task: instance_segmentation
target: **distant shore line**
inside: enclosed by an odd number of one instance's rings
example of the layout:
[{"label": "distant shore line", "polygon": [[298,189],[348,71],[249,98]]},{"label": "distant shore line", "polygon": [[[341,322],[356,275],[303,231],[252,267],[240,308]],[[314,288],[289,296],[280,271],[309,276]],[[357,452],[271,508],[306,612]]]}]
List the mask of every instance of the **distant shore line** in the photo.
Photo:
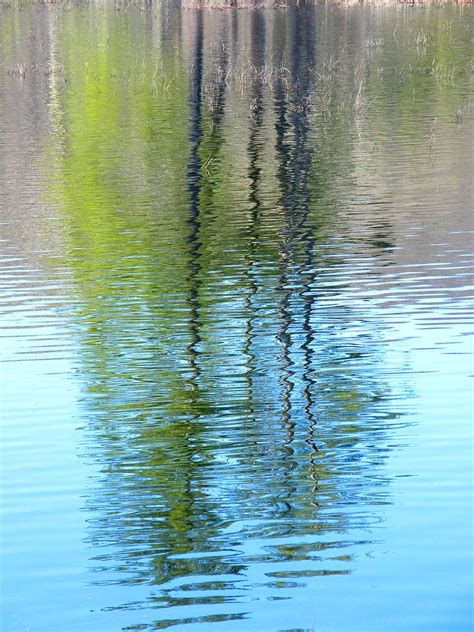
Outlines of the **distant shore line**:
[{"label": "distant shore line", "polygon": [[384,6],[397,5],[420,6],[440,6],[449,4],[470,5],[474,4],[474,0],[183,0],[179,3],[181,8],[190,10],[201,9],[219,10],[240,9],[287,9],[293,6],[314,5],[323,4],[335,6]]},{"label": "distant shore line", "polygon": [[22,7],[28,5],[70,5],[91,4],[105,5],[109,3],[117,7],[145,6],[149,7],[155,4],[167,4],[183,10],[214,10],[218,11],[235,9],[258,10],[262,9],[287,10],[293,7],[322,5],[343,7],[366,6],[378,7],[399,5],[404,6],[436,7],[450,4],[459,5],[474,5],[474,0],[86,0],[82,2],[78,0],[0,0],[0,8]]},{"label": "distant shore line", "polygon": [[[131,6],[136,5],[148,5],[166,3],[184,9],[275,9],[279,8],[287,9],[293,6],[318,5],[349,6],[381,6],[398,5],[421,6],[440,6],[449,4],[468,5],[474,5],[474,0],[163,0],[127,0],[110,0],[110,4],[118,6],[123,5]],[[0,0],[0,6],[12,7],[33,4],[82,4],[81,0]],[[109,4],[108,0],[85,0],[84,4]]]}]

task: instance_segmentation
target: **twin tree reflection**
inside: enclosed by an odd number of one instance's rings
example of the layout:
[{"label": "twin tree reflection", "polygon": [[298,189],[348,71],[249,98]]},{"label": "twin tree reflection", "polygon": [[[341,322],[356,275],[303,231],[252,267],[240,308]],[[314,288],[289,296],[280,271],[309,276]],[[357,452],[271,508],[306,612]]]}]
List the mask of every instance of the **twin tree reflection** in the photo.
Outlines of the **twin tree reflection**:
[{"label": "twin tree reflection", "polygon": [[[377,371],[384,357],[377,325],[338,298],[342,285],[332,286],[327,270],[334,268],[334,252],[327,253],[327,239],[338,213],[338,190],[350,177],[350,134],[344,134],[334,112],[318,118],[311,106],[320,96],[315,89],[316,45],[316,11],[300,9],[283,14],[268,12],[142,16],[125,33],[117,17],[90,30],[90,42],[75,40],[74,17],[65,17],[62,34],[74,50],[65,64],[69,82],[51,93],[51,143],[56,154],[49,203],[60,209],[64,235],[63,265],[70,271],[75,303],[86,434],[85,455],[100,465],[101,474],[88,503],[91,542],[102,552],[93,563],[116,571],[117,582],[158,584],[151,598],[159,606],[244,600],[245,588],[225,596],[251,565],[262,564],[264,581],[287,588],[296,577],[350,571],[350,553],[345,556],[339,535],[369,525],[374,513],[346,509],[387,501],[377,467],[384,457],[382,435],[386,432],[388,387]],[[265,539],[265,546],[245,548],[254,539]],[[238,604],[233,615],[210,615],[211,620],[239,616]],[[189,598],[175,595],[177,589],[189,589]],[[208,598],[192,594],[208,588]]]}]

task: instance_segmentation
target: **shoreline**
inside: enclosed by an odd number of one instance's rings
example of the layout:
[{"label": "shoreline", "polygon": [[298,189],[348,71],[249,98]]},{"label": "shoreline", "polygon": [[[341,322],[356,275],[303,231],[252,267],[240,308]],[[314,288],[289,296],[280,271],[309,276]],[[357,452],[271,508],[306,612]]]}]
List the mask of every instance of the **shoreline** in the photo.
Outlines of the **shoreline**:
[{"label": "shoreline", "polygon": [[376,7],[402,5],[411,6],[426,6],[463,5],[470,5],[474,4],[474,0],[182,0],[177,6],[184,10],[221,10],[244,9],[248,10],[263,9],[279,9],[286,10],[294,6],[326,5],[343,7],[362,6],[371,6]]},{"label": "shoreline", "polygon": [[[186,11],[200,10],[225,11],[236,9],[241,10],[287,10],[294,7],[313,6],[352,7],[360,6],[381,7],[399,6],[422,7],[440,7],[448,5],[456,5],[469,6],[474,4],[474,0],[164,0],[156,4],[167,4],[172,7]],[[109,4],[106,0],[87,0],[83,3],[79,0],[0,0],[0,8],[19,8],[31,5],[38,6],[96,4],[104,5]],[[133,6],[152,7],[150,0],[112,0],[110,4],[117,7],[125,6],[128,8]]]}]

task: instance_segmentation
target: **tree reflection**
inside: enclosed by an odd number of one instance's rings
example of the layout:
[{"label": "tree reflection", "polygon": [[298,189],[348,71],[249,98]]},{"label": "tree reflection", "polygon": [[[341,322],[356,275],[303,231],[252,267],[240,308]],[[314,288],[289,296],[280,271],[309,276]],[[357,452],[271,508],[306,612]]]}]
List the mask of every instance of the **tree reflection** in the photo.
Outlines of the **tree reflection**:
[{"label": "tree reflection", "polygon": [[[248,584],[237,585],[251,565],[264,567],[262,583],[290,586],[284,579],[350,571],[351,565],[334,562],[335,534],[370,523],[371,515],[355,516],[343,511],[349,504],[372,499],[377,482],[369,474],[382,457],[375,444],[384,429],[383,418],[377,416],[388,388],[376,374],[382,355],[376,323],[362,331],[363,344],[354,346],[356,314],[349,306],[320,307],[320,300],[332,290],[325,271],[332,266],[324,251],[325,239],[338,211],[332,180],[348,178],[348,163],[334,167],[332,152],[346,153],[348,136],[341,134],[329,150],[323,141],[335,120],[315,117],[316,15],[314,10],[294,9],[285,16],[259,12],[213,16],[197,11],[183,15],[171,41],[169,32],[151,24],[137,40],[132,34],[143,26],[139,19],[127,35],[114,19],[91,31],[89,43],[74,38],[74,20],[69,21],[71,54],[67,61],[68,82],[54,103],[61,109],[63,147],[49,191],[50,202],[60,208],[65,229],[64,265],[69,271],[74,289],[84,413],[89,436],[84,451],[102,470],[88,503],[91,542],[101,551],[94,563],[115,571],[117,583],[160,585],[148,595],[156,607],[177,606],[176,620],[188,620],[181,606],[200,603],[216,606],[212,621],[241,617]],[[237,602],[230,614],[217,608],[225,602]],[[273,570],[272,563],[287,562],[285,570]],[[310,569],[291,566],[295,562],[308,562]],[[226,588],[240,589],[228,596]]]}]

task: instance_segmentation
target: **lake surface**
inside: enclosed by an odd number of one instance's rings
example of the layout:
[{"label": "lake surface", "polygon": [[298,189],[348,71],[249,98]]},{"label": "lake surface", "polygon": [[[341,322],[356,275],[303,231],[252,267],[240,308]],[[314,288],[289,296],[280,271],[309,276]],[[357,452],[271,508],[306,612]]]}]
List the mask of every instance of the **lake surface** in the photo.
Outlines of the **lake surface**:
[{"label": "lake surface", "polygon": [[379,632],[383,631],[463,631],[472,630],[473,522],[472,516],[473,214],[472,7],[303,8],[280,11],[192,12],[145,5],[69,4],[4,7],[0,12],[0,146],[2,386],[2,629],[8,632],[115,632],[122,630]]}]

